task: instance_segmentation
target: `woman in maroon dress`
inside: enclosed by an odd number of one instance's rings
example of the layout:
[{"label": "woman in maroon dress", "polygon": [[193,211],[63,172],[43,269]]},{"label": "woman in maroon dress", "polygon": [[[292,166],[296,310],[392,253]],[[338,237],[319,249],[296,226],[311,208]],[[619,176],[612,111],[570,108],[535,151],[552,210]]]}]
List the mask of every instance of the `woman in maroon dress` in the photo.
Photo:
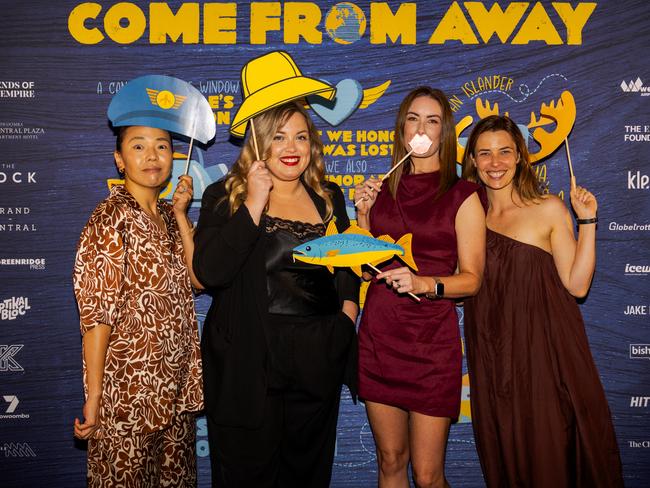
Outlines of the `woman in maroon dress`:
[{"label": "woman in maroon dress", "polygon": [[512,486],[566,488],[571,487],[623,487],[619,452],[607,402],[590,351],[581,315],[574,297],[584,297],[589,289],[595,267],[595,235],[597,202],[592,194],[572,181],[570,197],[579,228],[577,243],[574,237],[572,219],[564,203],[557,196],[541,194],[538,181],[531,167],[524,138],[514,122],[507,117],[490,116],[478,123],[469,138],[464,159],[464,177],[485,187],[489,199],[486,266],[483,285],[478,294],[465,302],[465,332],[471,389],[471,408],[477,448],[487,486],[496,488]]},{"label": "woman in maroon dress", "polygon": [[[461,345],[454,299],[474,294],[480,286],[485,254],[485,214],[477,194],[478,185],[459,180],[456,174],[456,142],[454,121],[448,100],[440,90],[421,87],[409,93],[401,104],[396,121],[393,165],[405,155],[408,149],[406,145],[416,134],[426,134],[433,143],[426,153],[413,155],[392,174],[384,188],[378,180],[370,179],[357,187],[355,196],[359,225],[371,231],[375,236],[387,234],[396,239],[407,233],[413,233],[413,254],[419,270],[416,274],[396,259],[385,263],[369,288],[359,331],[359,394],[364,401],[375,440],[379,467],[379,487],[409,487],[407,468],[410,459],[416,486],[447,487],[444,472],[445,450],[450,422],[459,415],[461,383]],[[423,296],[420,302],[415,301],[407,292]]]}]

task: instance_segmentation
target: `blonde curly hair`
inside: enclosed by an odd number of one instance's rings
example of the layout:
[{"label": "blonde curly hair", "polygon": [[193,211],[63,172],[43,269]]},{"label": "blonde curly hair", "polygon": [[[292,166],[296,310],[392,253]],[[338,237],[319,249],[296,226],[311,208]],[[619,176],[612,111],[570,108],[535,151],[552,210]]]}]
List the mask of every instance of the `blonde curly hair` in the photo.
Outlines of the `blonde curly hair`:
[{"label": "blonde curly hair", "polygon": [[[310,161],[301,178],[306,185],[324,199],[326,206],[326,221],[332,217],[333,207],[329,191],[325,186],[325,166],[323,158],[323,145],[319,134],[307,112],[299,102],[290,102],[262,113],[254,118],[255,130],[261,159],[265,160],[270,156],[272,140],[275,135],[295,113],[300,113],[305,119],[308,129],[311,150]],[[225,187],[231,216],[242,205],[247,196],[247,175],[252,164],[256,159],[254,144],[249,130],[249,135],[243,147],[237,160],[226,177]]]}]

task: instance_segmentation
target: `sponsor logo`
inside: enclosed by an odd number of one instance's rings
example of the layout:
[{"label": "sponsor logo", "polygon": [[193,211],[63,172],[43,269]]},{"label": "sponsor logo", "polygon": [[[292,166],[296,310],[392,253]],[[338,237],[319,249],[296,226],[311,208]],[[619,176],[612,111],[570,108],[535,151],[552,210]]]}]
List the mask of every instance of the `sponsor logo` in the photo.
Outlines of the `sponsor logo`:
[{"label": "sponsor logo", "polygon": [[9,403],[9,405],[6,410],[6,413],[13,413],[16,409],[19,403],[18,397],[11,395],[8,396],[3,396],[4,400]]},{"label": "sponsor logo", "polygon": [[630,407],[644,408],[648,408],[649,405],[650,407],[650,396],[631,396],[630,399]]},{"label": "sponsor logo", "polygon": [[6,81],[0,80],[0,98],[34,98],[36,93],[35,88],[35,81]]},{"label": "sponsor logo", "polygon": [[39,127],[26,126],[21,122],[0,122],[0,140],[37,140],[40,136],[45,134],[45,128]]},{"label": "sponsor logo", "polygon": [[650,231],[650,223],[642,224],[635,223],[627,224],[620,224],[616,222],[610,222],[608,227],[610,231],[621,231],[625,232],[638,231]]},{"label": "sponsor logo", "polygon": [[33,232],[37,230],[37,225],[33,222],[26,222],[25,219],[30,219],[30,215],[31,209],[28,207],[0,207],[0,232]]},{"label": "sponsor logo", "polygon": [[0,444],[0,452],[4,452],[4,457],[36,457],[35,453],[28,443],[24,442],[25,443],[6,443]]},{"label": "sponsor logo", "polygon": [[648,306],[646,305],[628,305],[624,311],[624,315],[647,315],[648,313]]},{"label": "sponsor logo", "polygon": [[637,441],[632,440],[628,441],[629,448],[650,448],[650,441],[647,440],[643,441]]},{"label": "sponsor logo", "polygon": [[45,258],[0,258],[0,266],[29,266],[29,269],[34,270],[45,270],[46,266]]},{"label": "sponsor logo", "polygon": [[628,263],[625,267],[625,275],[630,276],[636,275],[639,276],[647,276],[650,272],[650,266],[646,265],[634,265]]},{"label": "sponsor logo", "polygon": [[643,174],[639,171],[633,172],[628,170],[627,188],[631,190],[646,190],[650,189],[650,176]]},{"label": "sponsor logo", "polygon": [[5,419],[29,419],[31,415],[23,413],[15,413],[18,406],[20,402],[17,396],[13,395],[4,395],[3,398],[5,402],[7,402],[8,406],[5,411],[5,414],[0,414],[0,420]]},{"label": "sponsor logo", "polygon": [[631,359],[650,359],[650,344],[630,344],[630,350],[629,354]]},{"label": "sponsor logo", "polygon": [[624,142],[650,142],[650,125],[625,125]]},{"label": "sponsor logo", "polygon": [[620,86],[623,92],[630,93],[640,93],[642,97],[650,95],[650,87],[646,87],[638,76],[635,81],[632,80],[628,82],[622,81]]},{"label": "sponsor logo", "polygon": [[23,372],[24,370],[22,366],[18,363],[15,357],[21,350],[24,346],[24,344],[14,344],[12,345],[0,345],[0,372]]},{"label": "sponsor logo", "polygon": [[0,301],[0,320],[8,321],[17,319],[20,316],[25,315],[27,311],[31,309],[29,302],[29,298],[25,297],[13,297]]},{"label": "sponsor logo", "polygon": [[17,170],[14,163],[0,163],[0,184],[37,184],[37,173],[34,171],[25,171]]}]

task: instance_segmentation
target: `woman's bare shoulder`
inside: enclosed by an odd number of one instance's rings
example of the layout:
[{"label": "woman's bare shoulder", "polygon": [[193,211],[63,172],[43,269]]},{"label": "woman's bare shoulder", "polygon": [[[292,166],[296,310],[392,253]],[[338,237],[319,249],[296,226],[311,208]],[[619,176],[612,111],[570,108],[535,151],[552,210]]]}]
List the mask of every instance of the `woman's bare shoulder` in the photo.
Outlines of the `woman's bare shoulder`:
[{"label": "woman's bare shoulder", "polygon": [[564,201],[556,195],[548,194],[541,196],[537,201],[535,207],[540,217],[549,222],[564,221],[569,213],[568,209]]}]

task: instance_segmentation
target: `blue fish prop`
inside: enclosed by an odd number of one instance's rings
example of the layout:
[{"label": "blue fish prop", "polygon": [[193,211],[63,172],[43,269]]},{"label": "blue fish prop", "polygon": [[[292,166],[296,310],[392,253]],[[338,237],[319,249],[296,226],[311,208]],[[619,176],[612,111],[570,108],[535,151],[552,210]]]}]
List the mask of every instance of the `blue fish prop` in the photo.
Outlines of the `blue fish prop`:
[{"label": "blue fish prop", "polygon": [[308,263],[325,266],[333,273],[335,267],[349,267],[360,277],[362,273],[361,265],[376,265],[385,261],[396,255],[416,272],[418,268],[411,252],[412,234],[406,234],[396,242],[386,234],[375,239],[370,232],[355,225],[350,226],[342,235],[338,233],[334,221],[330,221],[325,236],[307,242],[293,249],[293,259]]}]

